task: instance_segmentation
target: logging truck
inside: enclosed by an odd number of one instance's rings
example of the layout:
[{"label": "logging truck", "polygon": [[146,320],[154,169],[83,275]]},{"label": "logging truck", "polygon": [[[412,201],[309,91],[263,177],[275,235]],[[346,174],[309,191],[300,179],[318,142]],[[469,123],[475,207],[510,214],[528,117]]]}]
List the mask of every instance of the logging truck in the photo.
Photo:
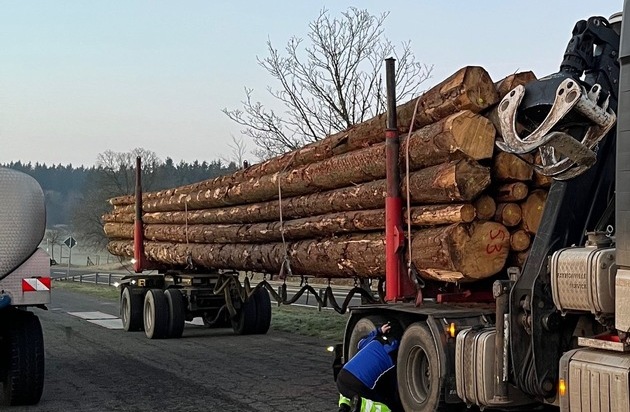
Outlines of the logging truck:
[{"label": "logging truck", "polygon": [[[539,79],[527,72],[493,83],[482,69],[468,66],[414,100],[396,107],[393,59],[387,60],[388,113],[300,149],[223,178],[145,195],[138,185],[135,195],[111,199],[114,210],[104,217],[111,253],[135,258],[137,272],[154,265],[161,274],[128,276],[121,290],[122,319],[127,330],[144,328],[149,337],[180,336],[185,317],[202,316],[211,325],[231,323],[237,333],[265,333],[269,325],[269,296],[266,281],[252,289],[233,272],[213,272],[207,269],[246,270],[327,278],[354,277],[367,304],[352,308],[334,364],[337,371],[354,354],[359,340],[378,325],[390,321],[392,335],[400,340],[397,361],[398,392],[406,411],[453,411],[473,405],[508,410],[527,410],[546,405],[568,411],[630,411],[630,185],[630,25],[621,26],[621,13],[610,18],[592,17],[576,24],[558,73]],[[369,289],[366,279],[379,279],[376,299]]]},{"label": "logging truck", "polygon": [[50,258],[39,246],[45,231],[45,216],[44,195],[40,186],[33,178],[23,173],[5,168],[0,168],[0,380],[3,385],[2,405],[30,405],[38,403],[42,394],[44,382],[44,345],[42,329],[38,317],[26,308],[33,307],[44,309],[51,299]]}]

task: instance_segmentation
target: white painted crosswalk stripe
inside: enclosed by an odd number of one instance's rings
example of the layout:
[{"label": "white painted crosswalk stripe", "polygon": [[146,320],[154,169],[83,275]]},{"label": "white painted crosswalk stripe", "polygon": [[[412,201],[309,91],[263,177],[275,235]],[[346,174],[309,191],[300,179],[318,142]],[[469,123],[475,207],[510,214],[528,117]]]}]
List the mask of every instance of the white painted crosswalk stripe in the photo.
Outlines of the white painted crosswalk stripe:
[{"label": "white painted crosswalk stripe", "polygon": [[[122,319],[116,316],[97,311],[89,311],[87,312],[67,312],[69,315],[77,317],[99,326],[114,330],[118,330],[123,329]],[[204,326],[203,320],[200,318],[195,318],[191,321],[187,321],[186,324],[193,326]]]}]

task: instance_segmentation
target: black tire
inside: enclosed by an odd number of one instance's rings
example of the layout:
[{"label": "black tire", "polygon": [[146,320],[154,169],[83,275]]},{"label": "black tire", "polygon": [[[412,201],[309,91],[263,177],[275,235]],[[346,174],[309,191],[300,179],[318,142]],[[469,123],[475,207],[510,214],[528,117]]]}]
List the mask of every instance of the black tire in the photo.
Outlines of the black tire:
[{"label": "black tire", "polygon": [[261,287],[254,293],[252,297],[254,298],[256,307],[256,325],[254,333],[257,334],[266,334],[270,327],[272,315],[271,304],[271,299],[269,294],[267,290]]},{"label": "black tire", "polygon": [[440,379],[440,365],[435,341],[426,323],[419,322],[411,325],[406,329],[401,340],[398,353],[397,368],[397,376],[400,399],[405,410],[422,411],[455,411],[460,409],[460,405],[449,405],[444,402],[442,383]]},{"label": "black tire", "polygon": [[235,318],[232,319],[232,327],[234,332],[239,335],[246,335],[255,333],[256,329],[257,319],[256,300],[252,294],[246,301],[242,303],[240,309],[238,309]]},{"label": "black tire", "polygon": [[131,289],[125,286],[121,294],[120,303],[120,314],[123,324],[124,331],[139,331],[143,330],[143,295],[131,293]]},{"label": "black tire", "polygon": [[42,329],[38,317],[30,312],[14,310],[9,309],[0,321],[6,326],[1,344],[1,351],[3,375],[1,378],[3,382],[3,405],[33,405],[38,403],[43,391],[45,362],[44,345]]},{"label": "black tire", "polygon": [[348,360],[352,358],[358,351],[358,342],[375,329],[388,321],[384,316],[378,315],[371,315],[359,319],[353,328],[350,337],[348,347]]},{"label": "black tire", "polygon": [[169,317],[168,304],[164,292],[160,289],[151,289],[146,293],[144,301],[143,319],[144,323],[145,335],[150,339],[162,339],[167,337]]},{"label": "black tire", "polygon": [[167,338],[180,338],[183,334],[185,323],[185,303],[184,298],[180,290],[176,289],[167,289],[164,293],[167,302],[169,315],[168,320]]}]

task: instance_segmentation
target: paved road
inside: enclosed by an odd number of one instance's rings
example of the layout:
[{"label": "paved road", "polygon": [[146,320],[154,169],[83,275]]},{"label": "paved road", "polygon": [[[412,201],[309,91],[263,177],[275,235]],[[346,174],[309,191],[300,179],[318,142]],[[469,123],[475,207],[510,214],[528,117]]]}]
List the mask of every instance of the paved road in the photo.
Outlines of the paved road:
[{"label": "paved road", "polygon": [[121,330],[107,328],[68,313],[85,312],[97,312],[103,315],[90,314],[86,317],[115,317],[119,311],[117,303],[67,291],[55,289],[49,311],[35,310],[43,324],[46,346],[46,378],[44,394],[40,404],[34,407],[15,407],[11,411],[227,411],[336,411],[336,394],[330,367],[331,356],[324,348],[330,343],[319,339],[298,336],[272,330],[264,336],[235,336],[230,329],[208,329],[187,324],[183,338],[175,340],[147,340],[143,333],[127,333]]}]

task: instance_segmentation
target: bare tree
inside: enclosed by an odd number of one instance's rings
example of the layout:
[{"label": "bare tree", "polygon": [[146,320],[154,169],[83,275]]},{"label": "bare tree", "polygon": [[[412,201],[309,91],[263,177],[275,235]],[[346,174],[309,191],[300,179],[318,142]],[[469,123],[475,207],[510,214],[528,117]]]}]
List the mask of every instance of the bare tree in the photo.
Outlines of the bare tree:
[{"label": "bare tree", "polygon": [[243,137],[235,137],[233,134],[231,137],[232,143],[228,145],[231,151],[229,157],[220,157],[221,160],[228,164],[233,163],[239,168],[243,167],[247,163],[247,159],[245,157],[247,149],[247,145],[244,141]]},{"label": "bare tree", "polygon": [[158,173],[155,172],[162,163],[155,152],[137,147],[129,152],[116,152],[108,150],[98,155],[95,169],[91,170],[86,180],[83,198],[74,210],[73,223],[77,236],[84,247],[95,249],[101,249],[107,244],[107,239],[103,231],[101,216],[110,210],[106,201],[112,197],[127,194],[133,194],[135,186],[135,173],[136,157],[140,156],[142,160],[142,180],[143,190],[147,191],[151,190],[156,186]]},{"label": "bare tree", "polygon": [[281,86],[277,89],[268,86],[267,91],[283,108],[281,112],[267,108],[259,101],[253,100],[253,89],[245,88],[245,98],[242,109],[222,110],[232,120],[245,127],[242,133],[251,137],[258,147],[256,154],[263,159],[292,150],[366,120],[384,111],[386,97],[383,89],[382,66],[386,57],[395,57],[397,61],[396,83],[398,96],[401,100],[410,98],[419,91],[421,83],[430,77],[432,68],[416,61],[408,42],[403,42],[399,50],[385,37],[383,25],[388,13],[375,16],[364,10],[350,8],[339,18],[331,18],[327,10],[322,10],[317,18],[309,24],[308,45],[301,38],[293,37],[288,41],[283,54],[274,47],[271,40],[267,41],[268,56],[257,61]]},{"label": "bare tree", "polygon": [[55,259],[55,246],[60,246],[61,248],[64,233],[60,230],[56,229],[46,229],[45,236],[47,243],[50,247],[50,257],[58,262],[60,262],[61,256],[59,254],[59,260]]}]

